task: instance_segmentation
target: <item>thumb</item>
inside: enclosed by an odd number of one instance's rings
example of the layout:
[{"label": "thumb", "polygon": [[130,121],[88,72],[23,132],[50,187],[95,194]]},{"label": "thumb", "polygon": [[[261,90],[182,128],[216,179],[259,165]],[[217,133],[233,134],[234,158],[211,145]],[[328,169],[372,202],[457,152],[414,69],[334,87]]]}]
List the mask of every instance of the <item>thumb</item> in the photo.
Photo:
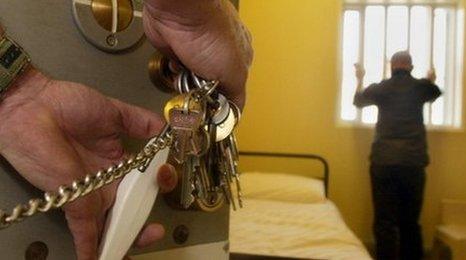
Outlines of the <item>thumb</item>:
[{"label": "thumb", "polygon": [[158,134],[162,129],[165,124],[161,116],[143,108],[131,105],[120,101],[115,99],[110,100],[120,113],[121,117],[122,132],[133,138],[146,139],[150,138]]}]

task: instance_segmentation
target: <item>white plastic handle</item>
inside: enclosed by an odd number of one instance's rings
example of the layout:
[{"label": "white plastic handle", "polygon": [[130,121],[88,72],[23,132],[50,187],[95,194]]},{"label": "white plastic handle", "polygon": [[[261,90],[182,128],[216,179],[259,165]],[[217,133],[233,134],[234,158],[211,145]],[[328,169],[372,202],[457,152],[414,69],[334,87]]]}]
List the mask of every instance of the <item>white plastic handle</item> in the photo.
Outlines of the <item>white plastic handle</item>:
[{"label": "white plastic handle", "polygon": [[159,189],[156,179],[159,168],[166,163],[169,152],[169,148],[165,148],[157,153],[157,154],[150,164],[146,171],[143,173],[136,169],[132,171],[126,176],[119,185],[114,205],[107,218],[105,230],[100,247],[100,251],[99,260],[119,260],[123,258],[129,250],[141,229],[144,225],[150,213],[157,196]]}]

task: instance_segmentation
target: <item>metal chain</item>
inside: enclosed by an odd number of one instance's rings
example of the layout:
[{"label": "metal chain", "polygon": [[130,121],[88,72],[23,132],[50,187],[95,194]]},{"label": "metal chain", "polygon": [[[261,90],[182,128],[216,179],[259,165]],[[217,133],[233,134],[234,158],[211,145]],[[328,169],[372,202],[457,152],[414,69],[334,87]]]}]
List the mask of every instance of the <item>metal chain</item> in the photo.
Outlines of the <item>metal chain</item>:
[{"label": "metal chain", "polygon": [[73,181],[70,186],[60,186],[55,193],[46,192],[43,198],[32,199],[26,204],[19,204],[9,214],[0,209],[0,229],[6,228],[15,223],[19,222],[40,212],[44,213],[54,209],[60,208],[65,205],[89,194],[122,178],[135,169],[142,169],[143,172],[148,164],[160,150],[170,146],[173,140],[171,132],[166,128],[153,142],[145,147],[140,153],[121,162],[117,165],[114,165],[105,170],[100,171],[93,175],[86,175],[84,179]]}]

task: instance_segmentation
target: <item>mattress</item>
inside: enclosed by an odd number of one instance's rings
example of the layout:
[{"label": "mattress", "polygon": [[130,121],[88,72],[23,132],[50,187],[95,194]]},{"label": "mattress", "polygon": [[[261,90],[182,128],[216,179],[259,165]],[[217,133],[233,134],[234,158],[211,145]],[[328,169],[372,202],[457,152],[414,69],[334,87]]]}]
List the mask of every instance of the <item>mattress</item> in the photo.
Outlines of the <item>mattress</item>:
[{"label": "mattress", "polygon": [[[272,191],[269,195],[264,190],[264,184],[272,180],[262,180],[269,178],[276,179],[277,175],[261,175],[260,180],[255,176],[246,174],[243,181],[245,188],[244,208],[240,210],[231,212],[230,227],[230,251],[233,253],[308,259],[341,259],[362,260],[371,258],[361,242],[347,226],[334,203],[329,200],[322,198],[316,202],[315,194],[322,194],[321,188],[313,191],[314,195],[310,197],[309,190],[301,190],[302,194],[307,194],[310,199],[306,201],[301,198],[295,203],[292,198],[279,192],[288,193],[284,190],[268,186]],[[300,184],[292,192],[293,196],[297,196],[299,190],[305,187],[316,187],[316,185],[303,184],[304,179],[298,179]],[[262,191],[258,193],[252,193],[247,190],[255,187],[261,187]],[[298,181],[293,180],[294,176],[288,176],[285,183],[289,184]],[[316,182],[308,178],[307,182]]]}]

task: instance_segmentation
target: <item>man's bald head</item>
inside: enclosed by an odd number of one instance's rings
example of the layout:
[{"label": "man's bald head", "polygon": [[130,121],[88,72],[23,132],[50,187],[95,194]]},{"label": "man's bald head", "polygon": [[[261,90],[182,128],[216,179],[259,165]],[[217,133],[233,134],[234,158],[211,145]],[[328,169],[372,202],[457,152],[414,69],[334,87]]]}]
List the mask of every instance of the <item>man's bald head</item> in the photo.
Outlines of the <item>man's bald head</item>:
[{"label": "man's bald head", "polygon": [[413,70],[412,58],[408,51],[401,51],[394,54],[391,59],[391,64],[392,72],[398,70],[406,70],[410,72]]}]

